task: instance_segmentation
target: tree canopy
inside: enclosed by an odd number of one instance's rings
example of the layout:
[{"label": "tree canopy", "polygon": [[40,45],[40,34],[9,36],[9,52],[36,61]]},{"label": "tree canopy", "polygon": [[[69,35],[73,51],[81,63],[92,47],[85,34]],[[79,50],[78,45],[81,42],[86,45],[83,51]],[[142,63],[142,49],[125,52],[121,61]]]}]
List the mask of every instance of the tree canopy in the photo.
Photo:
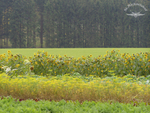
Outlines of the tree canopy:
[{"label": "tree canopy", "polygon": [[[63,47],[67,48],[80,47],[138,47],[150,47],[150,0],[1,0],[0,3],[0,48],[6,47],[21,48],[44,47],[59,48]],[[135,17],[126,14],[138,13],[136,12],[140,12],[140,14],[146,14],[143,16]],[[133,5],[129,6],[129,4],[133,4],[136,3],[142,5]],[[149,11],[145,11],[146,8]]]}]

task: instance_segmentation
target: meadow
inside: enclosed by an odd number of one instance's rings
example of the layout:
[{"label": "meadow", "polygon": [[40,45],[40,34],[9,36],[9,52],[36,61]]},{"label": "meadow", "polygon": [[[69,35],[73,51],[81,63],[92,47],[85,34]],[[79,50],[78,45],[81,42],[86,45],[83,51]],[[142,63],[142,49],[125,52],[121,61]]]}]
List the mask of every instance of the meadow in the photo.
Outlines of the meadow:
[{"label": "meadow", "polygon": [[36,49],[30,48],[31,49],[20,48],[16,49],[9,48],[5,49],[0,49],[0,54],[8,53],[6,52],[9,50],[14,54],[21,54],[28,57],[31,56],[39,50],[41,51],[45,51],[49,53],[50,54],[55,55],[59,55],[63,56],[65,55],[76,58],[84,56],[87,56],[91,54],[94,57],[98,57],[100,55],[105,55],[106,53],[106,51],[116,50],[120,50],[121,53],[127,53],[132,54],[142,52],[150,52],[150,48],[34,48]]},{"label": "meadow", "polygon": [[[28,99],[33,100],[37,102],[43,100],[56,101],[61,103],[61,100],[70,101],[76,102],[77,100],[81,105],[86,101],[91,102],[91,101],[110,104],[113,103],[124,103],[120,105],[127,110],[123,104],[130,104],[134,107],[137,106],[148,107],[145,109],[150,109],[150,53],[148,48],[140,48],[142,49],[136,48],[124,49],[119,48],[120,50],[116,49],[106,48],[95,48],[87,49],[89,48],[82,49],[76,48],[78,49],[52,49],[50,53],[45,50],[47,49],[37,50],[36,48],[34,52],[31,48],[32,55],[26,56],[18,52],[12,51],[17,49],[10,50],[8,49],[3,49],[7,52],[0,54],[0,94],[1,98],[12,96],[20,101]],[[77,57],[72,57],[67,54],[72,52]],[[25,53],[24,48],[17,51]],[[62,52],[62,54],[57,54],[58,50]],[[136,111],[137,112],[144,112],[144,110]],[[68,51],[63,54],[63,50]],[[64,107],[67,104],[63,103]],[[111,110],[116,109],[112,108]],[[89,106],[88,104],[85,105]],[[102,105],[105,106],[106,104]]]}]

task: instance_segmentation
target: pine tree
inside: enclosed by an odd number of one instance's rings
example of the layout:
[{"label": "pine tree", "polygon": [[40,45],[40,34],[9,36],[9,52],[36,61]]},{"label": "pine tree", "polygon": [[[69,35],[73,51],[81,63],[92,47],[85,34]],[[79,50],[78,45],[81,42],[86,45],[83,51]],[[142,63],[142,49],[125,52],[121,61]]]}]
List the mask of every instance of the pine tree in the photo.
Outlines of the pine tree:
[{"label": "pine tree", "polygon": [[35,0],[35,2],[37,6],[38,12],[40,16],[40,20],[39,18],[40,22],[40,38],[41,48],[43,48],[43,41],[44,27],[44,8],[46,0]]},{"label": "pine tree", "polygon": [[25,0],[15,0],[12,4],[12,11],[10,15],[10,29],[11,31],[10,36],[10,40],[12,44],[12,47],[16,48],[17,47],[21,48],[24,47],[25,47],[26,40],[25,39],[25,31],[24,33],[25,25],[25,19],[26,21],[25,14]]}]

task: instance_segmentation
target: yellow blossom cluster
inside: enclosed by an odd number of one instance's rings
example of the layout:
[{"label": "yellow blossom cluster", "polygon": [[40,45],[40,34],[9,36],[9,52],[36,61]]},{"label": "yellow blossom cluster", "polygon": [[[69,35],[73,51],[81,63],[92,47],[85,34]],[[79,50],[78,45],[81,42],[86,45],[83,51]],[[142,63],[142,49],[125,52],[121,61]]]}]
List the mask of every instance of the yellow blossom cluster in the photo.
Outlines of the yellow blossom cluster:
[{"label": "yellow blossom cluster", "polygon": [[[36,53],[34,53],[34,56],[27,59],[27,58],[19,54],[15,55],[11,54],[11,51],[8,51],[8,55],[7,56],[4,54],[0,55],[0,67],[7,66],[12,68],[13,69],[17,69],[17,74],[19,75],[23,73],[23,75],[26,71],[22,69],[25,69],[24,65],[28,65],[26,70],[27,72],[30,68],[33,73],[35,74],[45,76],[49,76],[53,75],[53,76],[66,74],[68,73],[72,74],[77,72],[84,76],[95,75],[100,77],[111,76],[115,76],[113,75],[119,76],[123,76],[129,74],[135,75],[138,76],[146,76],[150,74],[150,54],[149,52],[133,54],[131,55],[127,53],[122,53],[124,54],[119,53],[119,49],[118,51],[111,50],[113,51],[108,52],[107,50],[106,55],[93,58],[92,55],[86,56],[88,57],[82,56],[81,58],[77,58],[69,57],[66,55],[62,56],[58,55],[56,56],[52,55],[48,55],[48,53],[43,51],[44,52],[39,51]],[[5,71],[0,68],[0,71],[4,72]]]},{"label": "yellow blossom cluster", "polygon": [[145,82],[140,83],[140,80],[138,83],[135,79],[134,81],[134,76],[126,77],[128,76],[122,77],[109,77],[105,78],[93,77],[92,75],[89,77],[77,76],[73,76],[67,75],[56,77],[53,76],[48,78],[44,77],[36,76],[23,76],[13,77],[11,80],[10,77],[5,74],[0,74],[0,96],[8,96],[10,95],[15,98],[28,99],[40,99],[53,100],[58,101],[63,99],[68,100],[78,100],[81,102],[86,100],[91,101],[109,101],[111,100],[126,103],[134,101],[142,102],[141,101],[148,103],[150,102],[149,97],[150,99],[150,85]]}]

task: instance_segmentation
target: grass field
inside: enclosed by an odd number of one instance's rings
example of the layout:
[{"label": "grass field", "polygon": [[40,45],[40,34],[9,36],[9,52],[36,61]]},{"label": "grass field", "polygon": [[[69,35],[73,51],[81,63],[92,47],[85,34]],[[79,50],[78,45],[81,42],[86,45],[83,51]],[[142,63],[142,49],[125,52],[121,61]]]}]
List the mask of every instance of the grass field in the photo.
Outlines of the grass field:
[{"label": "grass field", "polygon": [[21,54],[28,57],[31,56],[35,55],[33,54],[35,53],[39,50],[44,51],[49,53],[47,54],[56,55],[62,55],[60,56],[66,55],[70,57],[72,57],[72,56],[76,58],[83,56],[93,55],[91,56],[95,57],[99,57],[97,56],[106,54],[107,49],[109,51],[110,51],[114,49],[115,50],[120,50],[121,53],[127,53],[132,54],[142,52],[150,52],[150,48],[33,48],[35,49],[31,48],[29,49],[23,48],[18,48],[16,49],[8,48],[6,49],[0,49],[0,54],[7,53],[8,49],[9,50],[13,53],[11,54]]}]

